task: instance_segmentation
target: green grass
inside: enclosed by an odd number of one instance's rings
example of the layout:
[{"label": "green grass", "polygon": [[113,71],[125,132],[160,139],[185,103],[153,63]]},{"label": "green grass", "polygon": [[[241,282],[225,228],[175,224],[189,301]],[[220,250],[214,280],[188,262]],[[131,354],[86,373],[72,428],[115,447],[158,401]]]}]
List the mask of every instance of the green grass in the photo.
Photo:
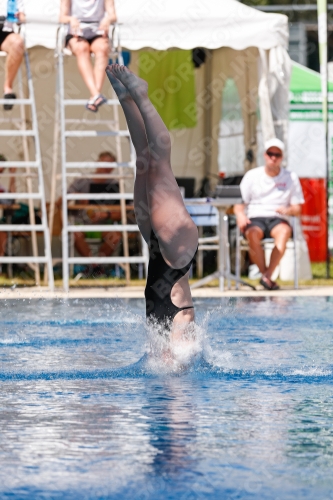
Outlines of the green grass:
[{"label": "green grass", "polygon": [[[312,263],[311,265],[313,277],[313,279],[325,279],[326,277],[326,263]],[[333,262],[331,262],[330,265],[330,274],[332,280],[333,278]]]}]

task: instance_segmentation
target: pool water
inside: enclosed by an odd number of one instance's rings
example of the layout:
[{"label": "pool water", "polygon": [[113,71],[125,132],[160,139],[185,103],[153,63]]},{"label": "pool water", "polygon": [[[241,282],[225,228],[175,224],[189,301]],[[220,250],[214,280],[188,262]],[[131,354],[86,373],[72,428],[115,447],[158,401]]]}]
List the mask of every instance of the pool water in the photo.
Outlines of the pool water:
[{"label": "pool water", "polygon": [[140,300],[2,300],[0,324],[0,499],[8,499],[255,499],[333,499],[333,298],[259,298],[255,300],[197,299],[196,307],[201,350],[179,370],[165,368],[163,360],[149,361],[144,315],[144,302]]}]

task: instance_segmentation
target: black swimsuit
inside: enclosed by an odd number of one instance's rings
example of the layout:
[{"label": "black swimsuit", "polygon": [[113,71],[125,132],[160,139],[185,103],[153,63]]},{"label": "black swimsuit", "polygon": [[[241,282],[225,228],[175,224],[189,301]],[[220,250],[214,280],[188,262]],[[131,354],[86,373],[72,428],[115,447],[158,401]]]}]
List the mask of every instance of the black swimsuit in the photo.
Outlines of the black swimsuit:
[{"label": "black swimsuit", "polygon": [[174,285],[189,271],[195,256],[183,267],[179,269],[175,269],[169,266],[165,261],[161,253],[157,237],[152,230],[149,245],[149,261],[147,282],[145,290],[146,306],[146,313],[147,319],[153,318],[160,323],[163,322],[169,327],[176,314],[180,311],[193,308],[194,306],[178,307],[172,303],[171,296],[171,292]]}]

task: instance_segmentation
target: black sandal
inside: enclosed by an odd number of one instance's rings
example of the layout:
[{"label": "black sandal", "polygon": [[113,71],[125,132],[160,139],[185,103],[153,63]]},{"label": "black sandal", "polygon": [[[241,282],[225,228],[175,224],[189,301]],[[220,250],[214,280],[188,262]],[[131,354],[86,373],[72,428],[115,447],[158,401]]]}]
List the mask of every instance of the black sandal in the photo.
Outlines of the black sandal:
[{"label": "black sandal", "polygon": [[102,94],[98,94],[98,95],[91,99],[87,102],[85,107],[90,111],[95,113],[97,112],[99,107],[105,103],[107,102],[107,100]]},{"label": "black sandal", "polygon": [[279,288],[278,284],[267,277],[266,276],[262,276],[261,280],[260,278],[260,283],[266,290],[270,290],[270,291],[274,290],[278,290]]},{"label": "black sandal", "polygon": [[[3,96],[4,99],[16,99],[16,94],[14,93],[5,93]],[[3,106],[4,110],[11,110],[13,108],[13,104],[4,104]]]}]

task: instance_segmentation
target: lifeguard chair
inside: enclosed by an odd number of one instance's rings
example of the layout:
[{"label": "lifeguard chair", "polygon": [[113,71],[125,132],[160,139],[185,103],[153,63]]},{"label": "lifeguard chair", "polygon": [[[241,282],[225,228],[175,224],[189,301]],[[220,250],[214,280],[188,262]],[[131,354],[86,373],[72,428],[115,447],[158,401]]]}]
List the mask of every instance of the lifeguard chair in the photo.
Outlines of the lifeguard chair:
[{"label": "lifeguard chair", "polygon": [[[145,243],[142,239],[142,255],[134,256],[129,256],[128,232],[139,232],[138,225],[127,223],[127,200],[133,201],[133,192],[125,192],[125,179],[134,179],[135,171],[135,155],[128,128],[121,130],[119,116],[119,101],[115,93],[112,99],[108,99],[104,106],[109,106],[112,113],[112,119],[96,119],[68,118],[65,111],[70,107],[77,106],[84,106],[86,101],[82,99],[69,99],[65,97],[64,82],[64,58],[73,56],[71,51],[65,47],[66,25],[60,25],[58,29],[56,54],[57,66],[57,86],[55,128],[55,134],[51,196],[50,227],[52,228],[54,214],[56,183],[56,170],[60,145],[62,190],[62,253],[63,287],[66,292],[69,287],[69,266],[76,264],[117,264],[124,267],[127,284],[130,279],[130,264],[148,265],[148,252]],[[104,178],[117,179],[119,183],[119,193],[85,194],[67,194],[67,178],[81,178],[84,174],[79,170],[86,169],[88,175],[89,169],[96,168],[102,164],[92,161],[68,161],[68,139],[95,137],[115,137],[117,162],[103,162],[103,167],[117,170],[102,177]],[[68,203],[81,200],[115,200],[120,201],[121,223],[116,225],[74,225],[69,222]],[[123,250],[124,256],[100,257],[77,257],[71,254],[71,248],[73,254],[73,232],[105,232],[114,231],[122,233]],[[120,42],[119,27],[117,24],[110,27],[109,39],[110,43],[110,59],[123,65],[123,57]],[[122,161],[121,138],[126,138],[129,151],[129,161]],[[98,130],[97,126],[103,126],[104,130]],[[67,129],[69,125],[73,126],[71,130]]]},{"label": "lifeguard chair", "polygon": [[[22,139],[23,161],[0,161],[0,167],[15,167],[19,171],[14,175],[24,181],[26,191],[14,193],[0,193],[0,208],[5,208],[1,203],[2,199],[19,200],[27,200],[29,208],[29,224],[0,224],[0,231],[8,232],[9,252],[11,254],[11,238],[13,233],[28,233],[32,244],[32,255],[18,256],[9,255],[0,257],[0,263],[8,263],[11,274],[11,264],[27,263],[34,271],[36,284],[40,285],[40,264],[44,264],[45,268],[44,276],[48,283],[50,290],[54,289],[54,283],[50,239],[47,218],[43,175],[35,97],[28,53],[25,49],[24,54],[25,73],[20,67],[17,75],[18,85],[18,99],[0,99],[0,106],[7,104],[12,104],[19,108],[19,116],[13,111],[7,111],[0,118],[0,137],[9,138],[18,137]],[[37,232],[42,233],[44,238],[44,256],[38,256]],[[34,201],[39,202],[41,215],[41,224],[36,224]],[[25,43],[24,25],[20,27],[15,26],[15,30],[19,31]],[[8,177],[14,174],[2,173],[0,177]],[[31,159],[30,149],[34,149],[34,159]],[[0,57],[6,57],[6,52],[0,52]],[[33,191],[33,180],[37,190]],[[25,97],[24,88],[28,89]],[[25,78],[26,85],[22,86]]]}]

